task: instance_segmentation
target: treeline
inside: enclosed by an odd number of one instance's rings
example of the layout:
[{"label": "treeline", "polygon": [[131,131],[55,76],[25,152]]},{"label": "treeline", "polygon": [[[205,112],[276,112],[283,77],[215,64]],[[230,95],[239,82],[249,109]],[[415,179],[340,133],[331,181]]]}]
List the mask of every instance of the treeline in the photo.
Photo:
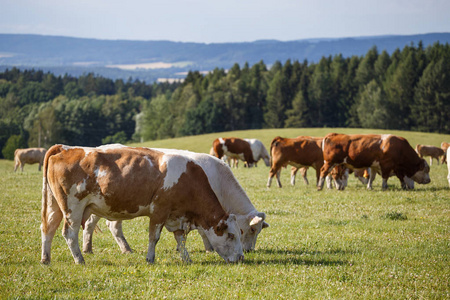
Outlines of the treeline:
[{"label": "treeline", "polygon": [[76,78],[68,76],[63,77],[37,71],[21,71],[14,69],[0,74],[0,147],[11,149],[21,143],[30,146],[36,146],[40,141],[43,146],[60,143],[94,146],[102,143],[149,140],[232,130],[293,127],[356,127],[450,133],[450,49],[448,44],[444,45],[437,43],[425,49],[421,43],[395,50],[392,54],[372,48],[362,57],[355,56],[346,58],[341,55],[324,57],[317,63],[312,63],[287,60],[284,64],[278,61],[268,67],[262,61],[251,66],[235,64],[229,71],[217,68],[206,75],[190,71],[182,84],[148,84],[138,81],[112,80],[90,74]]},{"label": "treeline", "polygon": [[124,143],[133,139],[136,125],[135,118],[145,104],[162,93],[168,97],[180,84],[156,83],[150,84],[137,80],[113,80],[91,74],[84,75],[77,78],[70,76],[56,76],[52,74],[34,70],[24,71],[14,68],[0,74],[0,146],[2,157],[12,159],[15,148],[34,147],[40,146],[47,148],[56,143],[62,143],[71,145],[94,146],[106,143],[117,142]]}]

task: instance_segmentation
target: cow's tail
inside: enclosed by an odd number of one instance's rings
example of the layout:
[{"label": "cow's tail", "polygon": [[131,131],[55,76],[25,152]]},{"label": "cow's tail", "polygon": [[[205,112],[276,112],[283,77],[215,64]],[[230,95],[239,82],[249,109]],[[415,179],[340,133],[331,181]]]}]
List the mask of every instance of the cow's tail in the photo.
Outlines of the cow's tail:
[{"label": "cow's tail", "polygon": [[55,145],[50,148],[46,153],[44,160],[43,167],[43,177],[42,198],[41,221],[42,221],[41,225],[41,229],[45,234],[47,231],[47,219],[48,221],[47,213],[47,209],[49,200],[49,196],[51,196],[51,191],[48,184],[48,164],[49,158],[53,155],[60,153],[62,150],[62,145]]},{"label": "cow's tail", "polygon": [[271,143],[270,148],[270,163],[271,167],[273,163],[273,153],[272,155],[273,148],[277,146],[279,142],[282,138],[279,136],[278,136],[274,138]]}]

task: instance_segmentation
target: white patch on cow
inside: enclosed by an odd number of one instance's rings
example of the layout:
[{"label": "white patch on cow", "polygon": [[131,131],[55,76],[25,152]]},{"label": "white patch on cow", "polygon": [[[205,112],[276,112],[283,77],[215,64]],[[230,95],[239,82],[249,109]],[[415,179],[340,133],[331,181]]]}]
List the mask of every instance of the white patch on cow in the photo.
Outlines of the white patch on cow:
[{"label": "white patch on cow", "polygon": [[94,171],[94,173],[97,178],[98,179],[107,175],[107,174],[106,170],[101,170],[98,168],[97,167]]},{"label": "white patch on cow", "polygon": [[391,136],[393,135],[389,134],[382,134],[381,137],[381,141],[383,141],[387,139]]},{"label": "white patch on cow", "polygon": [[344,158],[343,163],[345,163],[346,165],[348,157],[348,156]]},{"label": "white patch on cow", "polygon": [[113,149],[118,149],[126,147],[127,146],[125,146],[121,144],[118,143],[114,144],[109,144],[100,146],[95,149],[97,149],[105,151]]},{"label": "white patch on cow", "polygon": [[161,165],[166,164],[166,171],[167,169],[166,175],[164,179],[164,183],[163,188],[166,190],[170,188],[177,183],[181,175],[186,172],[187,164],[190,159],[183,156],[178,156],[170,154],[164,154],[162,160]]},{"label": "white patch on cow", "polygon": [[149,163],[150,167],[153,167],[154,166],[151,160],[146,156],[144,156],[144,159]]},{"label": "white patch on cow", "polygon": [[82,182],[78,184],[77,184],[76,188],[78,193],[81,193],[85,191],[86,189],[86,179],[83,179],[83,182]]},{"label": "white patch on cow", "polygon": [[224,139],[220,137],[219,140],[220,145],[221,144],[225,144],[225,143]]},{"label": "white patch on cow", "polygon": [[[149,210],[150,214],[153,214],[155,206],[153,202],[150,204]],[[156,200],[158,196],[156,196],[154,200]]]}]

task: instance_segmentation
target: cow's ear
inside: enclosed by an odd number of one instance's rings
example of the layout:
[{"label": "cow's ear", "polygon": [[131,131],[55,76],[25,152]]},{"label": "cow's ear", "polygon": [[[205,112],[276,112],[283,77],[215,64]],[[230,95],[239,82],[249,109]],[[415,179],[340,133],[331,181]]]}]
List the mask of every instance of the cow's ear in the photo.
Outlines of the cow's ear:
[{"label": "cow's ear", "polygon": [[262,228],[265,229],[263,228],[268,228],[269,226],[269,224],[264,221],[263,224]]},{"label": "cow's ear", "polygon": [[255,216],[255,214],[248,215],[247,220],[248,218],[249,225],[252,226],[260,223],[260,222],[265,220],[265,213],[261,212],[258,212]]}]

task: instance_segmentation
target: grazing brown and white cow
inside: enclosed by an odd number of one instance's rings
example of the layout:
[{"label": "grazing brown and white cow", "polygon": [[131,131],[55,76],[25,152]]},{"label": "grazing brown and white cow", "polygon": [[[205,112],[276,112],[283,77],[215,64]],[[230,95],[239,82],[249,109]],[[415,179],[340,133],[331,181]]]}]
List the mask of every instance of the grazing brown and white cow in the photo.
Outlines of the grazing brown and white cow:
[{"label": "grazing brown and white cow", "polygon": [[[319,137],[300,136],[296,138],[289,138],[275,137],[272,141],[270,150],[272,163],[267,184],[267,188],[271,186],[272,179],[276,174],[277,183],[278,187],[282,187],[280,180],[280,173],[282,168],[288,165],[290,165],[296,168],[306,168],[302,172],[305,181],[307,167],[313,167],[316,171],[316,178],[318,183],[320,169],[324,163],[321,146],[323,138]],[[341,180],[339,181],[335,181],[337,184],[337,188],[341,190],[345,188],[344,182]],[[295,185],[295,173],[297,172],[291,170],[291,184]],[[331,189],[331,178],[327,185]],[[341,176],[341,174],[336,173],[336,176]]]},{"label": "grazing brown and white cow", "polygon": [[254,159],[252,150],[250,144],[246,141],[239,138],[230,137],[228,138],[218,138],[213,141],[213,145],[214,155],[220,159],[225,155],[231,159],[235,159],[244,160],[250,168],[256,162]]},{"label": "grazing brown and white cow", "polygon": [[425,145],[417,144],[415,149],[421,159],[425,156],[430,156],[430,167],[432,164],[433,158],[437,160],[437,164],[439,165],[439,157],[444,156],[445,154],[444,150],[438,147],[427,145]]},{"label": "grazing brown and white cow", "polygon": [[444,142],[441,143],[441,148],[444,152],[444,156],[442,158],[442,163],[447,163],[447,150],[450,146],[450,143]]},{"label": "grazing brown and white cow", "polygon": [[17,168],[20,166],[22,172],[23,172],[23,168],[25,164],[33,164],[38,163],[39,165],[38,170],[40,171],[43,164],[44,156],[45,158],[46,149],[44,148],[27,148],[25,149],[16,149],[14,154],[14,158],[15,162],[14,172],[16,172]]},{"label": "grazing brown and white cow", "polygon": [[155,247],[159,239],[163,227],[175,234],[184,261],[190,260],[184,245],[184,234],[191,229],[202,229],[209,241],[220,256],[228,262],[236,262],[244,258],[240,238],[240,230],[237,224],[235,215],[226,213],[217,198],[202,167],[188,157],[178,154],[168,154],[145,148],[136,148],[112,145],[95,148],[72,147],[55,144],[47,153],[44,161],[42,209],[42,263],[50,263],[51,242],[60,222],[64,219],[63,234],[76,263],[85,263],[78,244],[78,230],[92,214],[112,220],[124,220],[142,216],[150,216],[148,253],[146,259],[148,263],[153,263],[155,258]]},{"label": "grazing brown and white cow", "polygon": [[[224,162],[216,158],[206,154],[181,150],[152,148],[153,150],[167,154],[175,154],[187,157],[203,168],[211,186],[219,201],[226,212],[235,215],[237,220],[238,225],[241,230],[241,241],[244,251],[250,251],[254,249],[258,235],[263,228],[270,226],[264,221],[266,216],[263,212],[259,212],[253,205],[243,189],[236,179],[231,171]],[[122,252],[132,252],[125,239],[120,222],[117,222],[107,222],[108,226],[116,240]],[[92,252],[92,235],[99,218],[92,216],[86,223],[85,229],[83,233],[84,240],[83,247],[83,252]],[[205,250],[210,251],[215,250],[206,236],[200,228],[199,232],[202,237],[205,246]]]},{"label": "grazing brown and white cow", "polygon": [[368,189],[371,189],[375,171],[380,172],[383,180],[382,186],[383,190],[387,189],[387,181],[391,174],[395,174],[399,178],[402,188],[413,188],[413,184],[412,180],[421,184],[426,184],[430,182],[429,171],[429,167],[425,160],[419,157],[406,139],[392,135],[350,135],[330,133],[323,139],[323,153],[325,164],[321,167],[320,181],[317,189],[322,190],[324,183],[324,179],[334,166],[342,164],[353,169],[368,168],[372,169],[368,184]]}]

